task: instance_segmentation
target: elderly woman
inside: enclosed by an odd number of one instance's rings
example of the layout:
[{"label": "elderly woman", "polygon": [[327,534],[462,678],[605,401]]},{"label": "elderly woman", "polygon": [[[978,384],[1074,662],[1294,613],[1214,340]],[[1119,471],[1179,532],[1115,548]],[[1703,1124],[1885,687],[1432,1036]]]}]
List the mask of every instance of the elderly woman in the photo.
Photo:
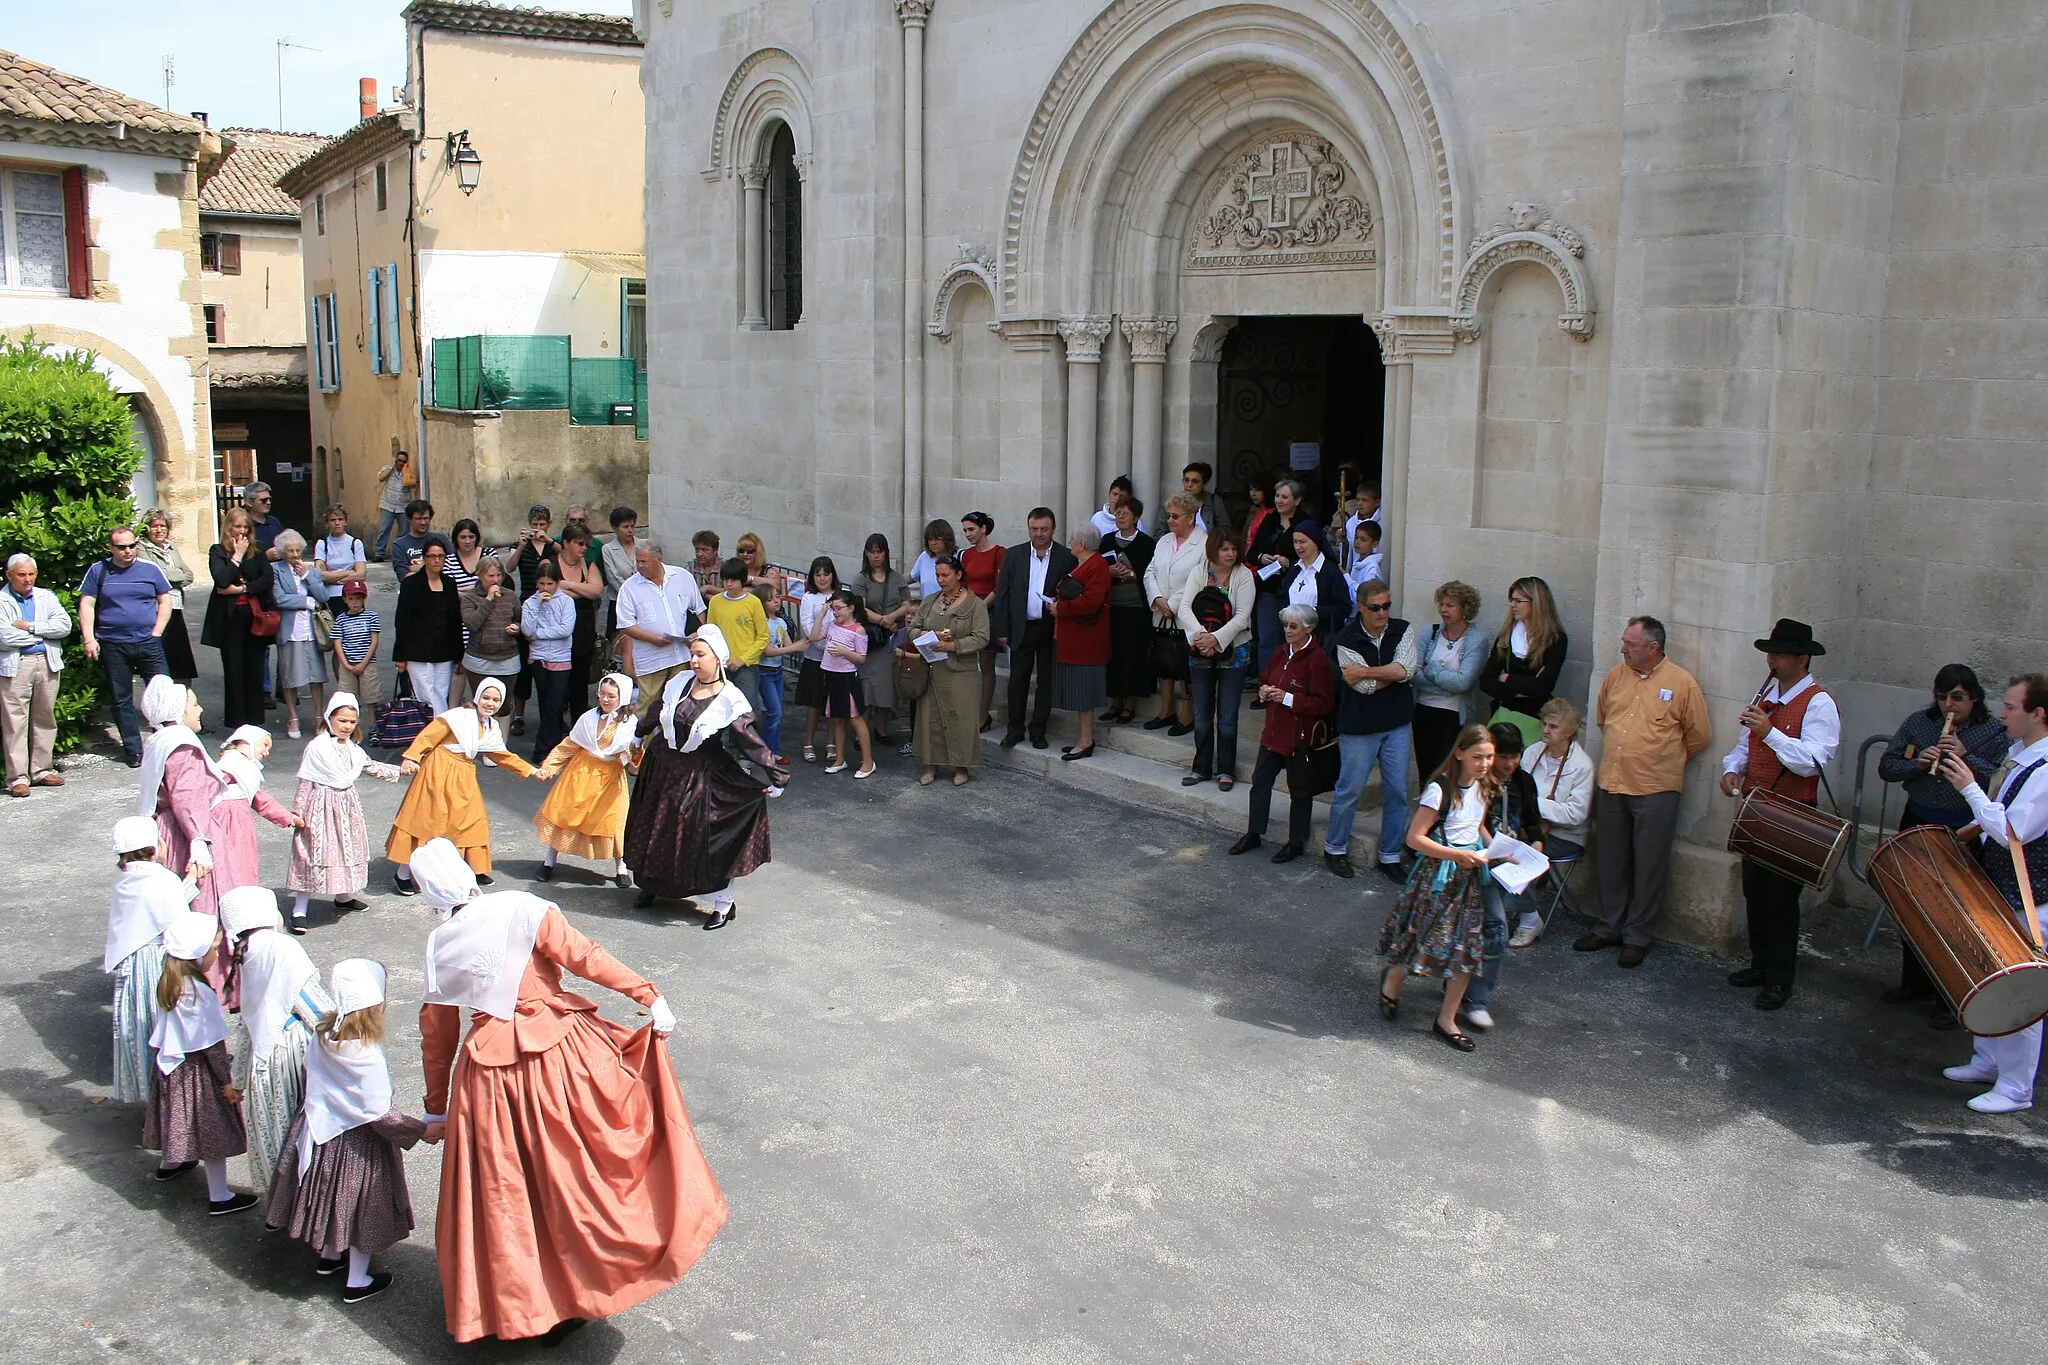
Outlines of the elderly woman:
[{"label": "elderly woman", "polygon": [[[938,637],[932,649],[947,656],[931,664],[931,686],[917,708],[914,730],[915,751],[923,762],[920,785],[931,785],[940,766],[952,767],[954,785],[964,785],[981,757],[978,718],[980,659],[989,642],[987,606],[967,588],[964,573],[956,557],[940,555],[933,565],[939,591],[920,602],[908,632],[913,641],[931,632]],[[914,646],[902,651],[906,658],[920,657]]]},{"label": "elderly woman", "polygon": [[1054,613],[1055,674],[1052,707],[1077,712],[1077,743],[1063,747],[1062,762],[1089,758],[1094,752],[1094,711],[1108,703],[1107,676],[1112,650],[1111,626],[1108,609],[1111,590],[1109,567],[1090,543],[1097,539],[1091,527],[1071,534],[1069,545],[1077,564],[1055,589],[1055,601],[1047,608]]},{"label": "elderly woman", "polygon": [[1416,772],[1432,773],[1440,766],[1463,726],[1485,720],[1488,699],[1478,689],[1479,678],[1488,658],[1488,640],[1473,628],[1482,603],[1477,589],[1459,580],[1450,580],[1436,588],[1435,605],[1440,619],[1418,649],[1420,669],[1415,679],[1416,709],[1412,723]]},{"label": "elderly woman", "polygon": [[223,724],[230,730],[243,725],[261,725],[264,720],[263,680],[265,652],[270,639],[252,634],[254,615],[251,604],[258,602],[270,610],[274,579],[271,562],[255,541],[251,516],[244,508],[234,507],[223,516],[223,541],[210,548],[209,565],[212,588],[202,629],[202,643],[220,651],[224,689]]},{"label": "elderly woman", "polygon": [[1289,605],[1280,612],[1283,645],[1273,653],[1260,673],[1259,700],[1265,703],[1266,714],[1250,793],[1248,830],[1229,850],[1233,856],[1260,848],[1268,824],[1273,787],[1280,772],[1286,770],[1290,783],[1289,837],[1271,861],[1284,864],[1301,856],[1309,835],[1314,798],[1308,773],[1309,744],[1316,722],[1334,710],[1335,686],[1329,655],[1315,640],[1316,611],[1299,605]]},{"label": "elderly woman", "polygon": [[429,542],[421,552],[420,569],[402,579],[394,616],[393,663],[409,681],[414,695],[437,716],[450,709],[450,683],[455,666],[462,653],[462,619],[459,590],[446,576],[447,550],[437,542]]},{"label": "elderly woman", "polygon": [[[1934,677],[1932,704],[1907,715],[1878,762],[1880,780],[1901,785],[1905,798],[1899,829],[1933,824],[1957,830],[1971,822],[1971,809],[1954,786],[1932,769],[1941,755],[1951,754],[1964,763],[1987,791],[2010,746],[2002,721],[1987,710],[1982,682],[1969,666],[1954,663],[1943,666]],[[1912,947],[1902,944],[1900,984],[1881,996],[1887,1004],[1932,1002],[1930,1025],[1940,1028],[1954,1028],[1956,1021]]]},{"label": "elderly woman", "polygon": [[173,611],[161,638],[169,677],[190,687],[198,672],[191,645],[183,609],[184,593],[195,578],[171,538],[172,525],[168,513],[159,508],[151,508],[143,514],[144,536],[138,545],[138,558],[155,564],[164,575],[172,590]]},{"label": "elderly woman", "polygon": [[458,600],[466,642],[459,664],[471,696],[484,677],[516,678],[520,670],[519,597],[506,583],[506,574],[501,560],[492,553],[478,557],[473,584],[461,592]]},{"label": "elderly woman", "polygon": [[[1591,814],[1595,783],[1595,764],[1577,738],[1583,718],[1574,706],[1564,698],[1552,698],[1541,710],[1542,744],[1522,763],[1534,784],[1539,812],[1545,827],[1545,852],[1553,858],[1576,857],[1583,853],[1591,834]],[[1541,915],[1533,910],[1523,911],[1508,946],[1516,949],[1534,944],[1546,925]]]},{"label": "elderly woman", "polygon": [[1240,698],[1251,663],[1256,586],[1252,573],[1241,564],[1242,542],[1237,533],[1220,527],[1206,536],[1204,566],[1188,577],[1175,604],[1176,617],[1188,641],[1190,691],[1192,695],[1196,748],[1191,772],[1181,780],[1184,786],[1197,785],[1215,775],[1220,791],[1234,788]]},{"label": "elderly woman", "polygon": [[1494,719],[1514,724],[1523,733],[1525,743],[1534,743],[1540,732],[1539,716],[1543,704],[1553,696],[1566,655],[1568,642],[1550,588],[1544,579],[1532,576],[1516,580],[1508,589],[1509,613],[1498,634],[1480,680],[1481,690],[1498,704]]},{"label": "elderly woman", "polygon": [[296,693],[304,688],[310,702],[309,719],[316,724],[323,710],[326,673],[321,646],[313,631],[312,612],[326,603],[327,591],[317,567],[304,562],[306,544],[299,532],[286,529],[273,542],[278,555],[273,567],[274,582],[273,597],[283,619],[277,635],[277,684],[286,714],[286,737],[301,739]]},{"label": "elderly woman", "polygon": [[[1205,569],[1206,536],[1197,527],[1198,501],[1186,493],[1175,493],[1166,502],[1167,533],[1156,540],[1144,579],[1144,592],[1150,607],[1152,632],[1179,630],[1178,605],[1186,584]],[[1159,683],[1159,716],[1145,724],[1148,729],[1166,728],[1177,738],[1193,731],[1187,655],[1184,650],[1171,668],[1154,671]],[[1175,683],[1181,684],[1180,706],[1175,710]]]}]

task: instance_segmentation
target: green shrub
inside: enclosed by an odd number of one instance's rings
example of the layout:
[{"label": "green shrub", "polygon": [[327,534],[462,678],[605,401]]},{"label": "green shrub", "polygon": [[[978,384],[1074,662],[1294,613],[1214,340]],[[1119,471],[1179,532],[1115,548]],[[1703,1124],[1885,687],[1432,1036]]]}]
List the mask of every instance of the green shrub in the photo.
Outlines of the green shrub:
[{"label": "green shrub", "polygon": [[[132,436],[130,405],[93,366],[93,357],[85,353],[54,353],[31,336],[18,343],[0,343],[0,560],[25,551],[38,561],[38,585],[53,590],[76,620],[78,587],[89,565],[104,557],[109,531],[136,521],[129,487],[142,455]],[[65,647],[63,679],[56,705],[59,753],[75,748],[104,698],[104,670],[85,658],[76,629]]]}]

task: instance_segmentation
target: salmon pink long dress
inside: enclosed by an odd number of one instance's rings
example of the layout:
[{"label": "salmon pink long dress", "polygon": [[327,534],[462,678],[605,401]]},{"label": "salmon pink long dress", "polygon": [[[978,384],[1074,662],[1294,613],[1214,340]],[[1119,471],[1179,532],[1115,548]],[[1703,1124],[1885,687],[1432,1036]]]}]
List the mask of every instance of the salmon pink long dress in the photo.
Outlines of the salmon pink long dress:
[{"label": "salmon pink long dress", "polygon": [[563,969],[649,1005],[660,993],[548,908],[520,983],[515,1018],[507,1020],[473,1011],[466,1039],[457,1006],[427,1003],[420,1016],[429,1112],[447,1114],[447,1126],[436,1237],[448,1329],[457,1341],[538,1337],[567,1319],[609,1317],[680,1280],[723,1225],[728,1210],[699,1147],[662,1040],[649,1028],[629,1029],[602,1019],[591,1001],[560,987]]}]

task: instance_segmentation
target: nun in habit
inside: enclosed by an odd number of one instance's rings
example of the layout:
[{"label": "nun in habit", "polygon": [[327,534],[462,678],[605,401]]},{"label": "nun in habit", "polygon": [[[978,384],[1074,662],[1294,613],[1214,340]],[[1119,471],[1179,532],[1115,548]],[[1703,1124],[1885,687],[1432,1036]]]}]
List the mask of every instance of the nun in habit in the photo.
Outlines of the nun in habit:
[{"label": "nun in habit", "polygon": [[223,893],[221,917],[231,955],[233,979],[239,999],[238,1029],[232,1050],[235,1088],[240,1089],[253,1187],[267,1190],[304,1093],[308,1045],[312,1032],[333,1006],[319,982],[318,970],[296,939],[285,932],[275,894],[265,887],[245,886]]},{"label": "nun in habit", "polygon": [[[433,839],[413,856],[411,871],[429,904],[446,916],[427,943],[420,1027],[427,1093],[427,1140],[444,1139],[436,1239],[448,1328],[455,1340],[559,1338],[584,1322],[619,1312],[669,1287],[690,1268],[725,1221],[727,1207],[698,1145],[664,1045],[677,1020],[659,991],[569,925],[557,907],[523,891],[480,895],[472,872],[452,843]],[[630,1029],[602,1018],[593,1002],[561,987],[564,971],[632,998],[651,1014],[651,1028]]]},{"label": "nun in habit", "polygon": [[[160,830],[163,864],[177,875],[192,875],[200,887],[191,909],[217,917],[219,892],[212,875],[214,857],[210,843],[214,805],[229,779],[213,761],[195,733],[203,712],[195,692],[161,675],[149,681],[142,702],[143,718],[155,727],[143,751],[136,815],[153,819]],[[213,976],[210,982],[218,989],[225,976]]]},{"label": "nun in habit", "polygon": [[[691,637],[689,667],[667,683],[658,710],[659,726],[644,738],[641,771],[626,824],[626,856],[640,890],[634,907],[649,908],[658,896],[679,899],[709,893],[714,907],[704,929],[719,929],[737,915],[734,881],[771,860],[767,798],[779,795],[790,774],[753,730],[750,703],[724,672],[731,653],[718,626],[705,625]],[[744,772],[725,741],[769,776],[772,785],[766,788]]]},{"label": "nun in habit", "polygon": [[110,903],[102,973],[114,977],[112,1044],[114,1099],[129,1104],[149,1100],[154,1058],[150,1040],[157,1020],[156,986],[164,965],[162,933],[175,916],[186,911],[197,889],[157,861],[159,831],[154,819],[130,815],[115,822],[112,843],[120,861]]}]

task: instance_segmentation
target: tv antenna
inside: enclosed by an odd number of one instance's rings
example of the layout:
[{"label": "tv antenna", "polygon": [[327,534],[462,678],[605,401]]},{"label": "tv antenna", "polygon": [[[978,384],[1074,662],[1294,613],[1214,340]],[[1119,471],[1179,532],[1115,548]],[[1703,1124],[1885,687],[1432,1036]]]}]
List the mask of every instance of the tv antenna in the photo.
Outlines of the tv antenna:
[{"label": "tv antenna", "polygon": [[322,50],[290,41],[288,37],[281,37],[276,40],[277,74],[277,122],[276,126],[279,131],[285,131],[283,63],[286,49],[291,49],[317,52]]},{"label": "tv antenna", "polygon": [[161,65],[164,93],[163,106],[168,110],[171,105],[175,66],[174,54],[162,54]]}]

